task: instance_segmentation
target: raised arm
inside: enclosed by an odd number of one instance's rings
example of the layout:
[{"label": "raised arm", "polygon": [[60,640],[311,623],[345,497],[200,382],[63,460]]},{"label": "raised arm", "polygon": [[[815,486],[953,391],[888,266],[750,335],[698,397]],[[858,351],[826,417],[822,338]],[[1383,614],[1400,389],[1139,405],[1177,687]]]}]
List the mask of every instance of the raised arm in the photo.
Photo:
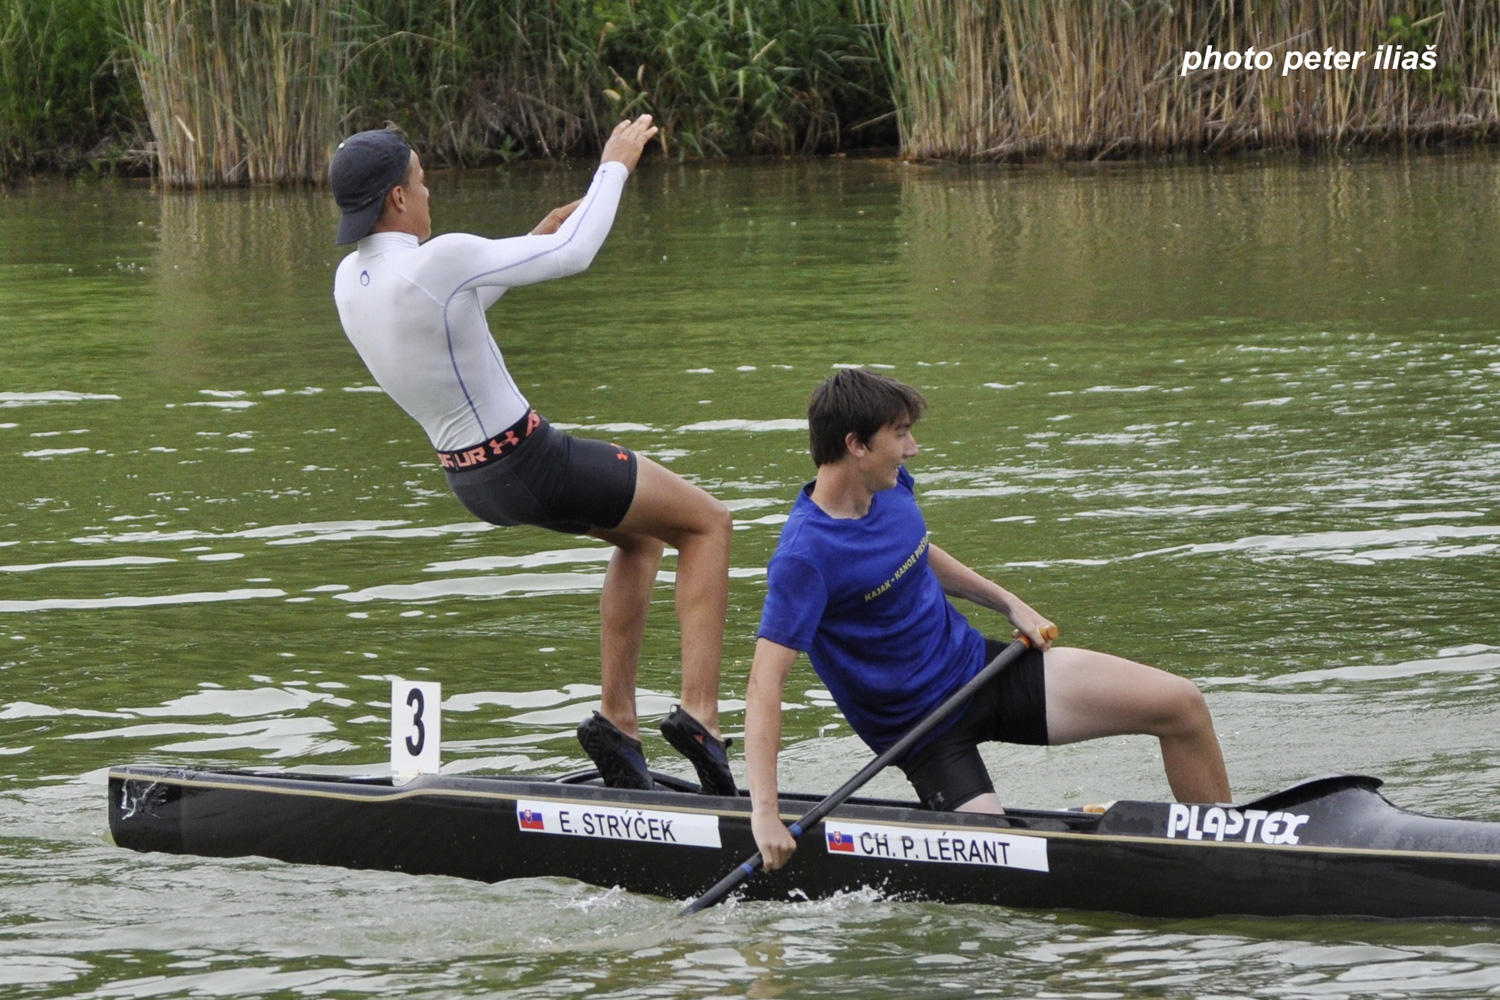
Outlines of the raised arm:
[{"label": "raised arm", "polygon": [[752,830],[766,870],[775,870],[785,864],[795,850],[796,842],[780,818],[777,768],[782,728],[781,700],[786,679],[798,655],[798,651],[760,637],[757,642],[746,694],[745,749],[752,806]]},{"label": "raised arm", "polygon": [[1048,649],[1056,632],[1056,626],[1006,589],[982,576],[937,546],[930,544],[928,551],[929,565],[947,595],[964,599],[1005,615],[1015,629],[1018,636],[1024,636],[1035,648]]},{"label": "raised arm", "polygon": [[554,210],[527,236],[490,240],[456,235],[438,238],[442,240],[466,240],[459,253],[444,256],[461,262],[462,273],[447,275],[456,289],[494,289],[480,292],[482,305],[488,308],[506,289],[576,274],[588,268],[610,232],[625,182],[647,143],[658,131],[648,115],[620,123],[606,142],[599,167],[584,198]]},{"label": "raised arm", "polygon": [[491,240],[455,233],[432,240],[432,246],[442,241],[462,241],[456,252],[443,256],[463,273],[451,275],[455,289],[496,289],[485,300],[486,307],[507,288],[526,285],[579,273],[588,268],[610,231],[628,172],[620,163],[609,163],[601,165],[586,193],[552,233]]},{"label": "raised arm", "polygon": [[[651,124],[652,116],[646,113],[633,121],[625,120],[616,125],[601,154],[601,165],[615,161],[626,167],[626,171],[632,173],[647,142],[658,133],[658,128]],[[582,203],[584,199],[580,199],[554,209],[532,230],[531,235],[550,235],[557,232],[560,227]]]}]

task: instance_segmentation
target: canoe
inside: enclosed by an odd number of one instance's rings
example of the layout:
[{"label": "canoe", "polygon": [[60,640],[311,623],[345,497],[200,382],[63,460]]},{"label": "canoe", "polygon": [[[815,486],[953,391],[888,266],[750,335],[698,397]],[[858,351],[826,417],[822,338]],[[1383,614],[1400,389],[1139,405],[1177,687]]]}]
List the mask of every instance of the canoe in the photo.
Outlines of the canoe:
[{"label": "canoe", "polygon": [[[1430,816],[1399,809],[1379,793],[1379,778],[1336,775],[1311,778],[1247,803],[1228,805],[1117,801],[1104,811],[1012,809],[1002,818],[931,812],[909,802],[852,798],[804,836],[792,862],[779,872],[757,874],[739,890],[744,898],[775,900],[816,898],[869,887],[894,898],[1052,910],[1073,909],[1180,918],[1220,915],[1373,917],[1408,919],[1500,919],[1500,822]],[[563,877],[681,900],[697,896],[754,851],[748,797],[705,797],[686,781],[662,775],[651,792],[604,788],[593,771],[554,778],[428,774],[401,784],[389,778],[131,765],[110,769],[108,823],[120,848],[217,857],[259,856],[291,863],[453,876],[490,882],[530,877]],[[784,793],[780,807],[787,822],[802,816],[819,797]]]}]

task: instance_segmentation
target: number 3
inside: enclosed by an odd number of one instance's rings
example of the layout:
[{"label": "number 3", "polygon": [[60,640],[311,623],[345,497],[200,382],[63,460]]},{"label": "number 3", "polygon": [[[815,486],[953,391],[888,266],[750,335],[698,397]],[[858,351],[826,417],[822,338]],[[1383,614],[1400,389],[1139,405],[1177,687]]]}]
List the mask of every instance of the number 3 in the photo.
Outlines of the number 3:
[{"label": "number 3", "polygon": [[425,701],[420,688],[412,688],[406,699],[406,704],[413,709],[412,725],[415,729],[415,740],[410,736],[405,737],[405,745],[408,753],[413,756],[420,756],[425,742],[425,727],[422,718],[425,706]]},{"label": "number 3", "polygon": [[392,678],[390,690],[390,737],[391,765],[393,773],[400,775],[415,775],[421,773],[439,773],[442,735],[441,704],[441,684],[434,682],[421,682]]}]

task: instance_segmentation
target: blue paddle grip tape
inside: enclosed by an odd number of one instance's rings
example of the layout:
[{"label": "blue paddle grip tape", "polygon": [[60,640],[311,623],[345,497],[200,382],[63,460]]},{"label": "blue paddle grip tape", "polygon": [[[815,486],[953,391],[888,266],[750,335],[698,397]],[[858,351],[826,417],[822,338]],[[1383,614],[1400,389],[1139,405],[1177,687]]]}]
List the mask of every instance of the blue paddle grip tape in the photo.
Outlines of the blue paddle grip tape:
[{"label": "blue paddle grip tape", "polygon": [[788,829],[794,839],[800,839],[804,832],[799,823],[795,822],[789,826]]},{"label": "blue paddle grip tape", "polygon": [[755,870],[748,862],[740,864],[739,869],[744,872],[748,876],[752,876],[755,874]]}]

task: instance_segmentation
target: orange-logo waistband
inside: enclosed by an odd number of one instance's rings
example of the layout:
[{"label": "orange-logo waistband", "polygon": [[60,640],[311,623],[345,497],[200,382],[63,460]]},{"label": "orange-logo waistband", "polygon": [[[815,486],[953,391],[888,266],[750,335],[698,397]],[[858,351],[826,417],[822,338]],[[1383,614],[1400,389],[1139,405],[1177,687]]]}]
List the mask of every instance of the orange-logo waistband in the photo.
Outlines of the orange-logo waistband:
[{"label": "orange-logo waistband", "polygon": [[478,445],[454,451],[437,451],[443,469],[454,471],[461,471],[479,467],[498,460],[515,450],[523,441],[544,424],[543,418],[533,409],[529,409],[519,420],[501,433]]}]

